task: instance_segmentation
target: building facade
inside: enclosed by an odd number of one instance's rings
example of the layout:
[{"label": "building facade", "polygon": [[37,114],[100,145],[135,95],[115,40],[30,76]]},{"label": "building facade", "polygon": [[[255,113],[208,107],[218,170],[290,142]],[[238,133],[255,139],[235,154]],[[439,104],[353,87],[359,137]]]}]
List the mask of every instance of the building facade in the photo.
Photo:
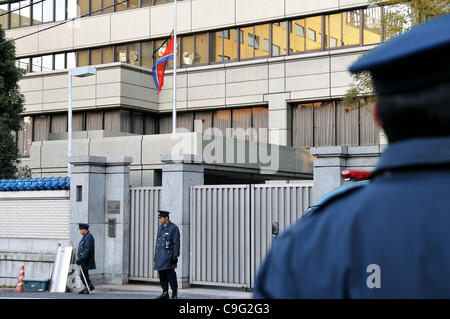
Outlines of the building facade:
[{"label": "building facade", "polygon": [[[233,138],[241,138],[258,143],[279,145],[297,154],[312,147],[376,145],[380,144],[380,135],[366,108],[350,109],[342,104],[342,97],[353,82],[347,67],[366,52],[387,38],[381,23],[382,18],[389,8],[368,5],[368,0],[326,0],[314,1],[280,0],[177,0],[178,50],[176,54],[177,72],[177,126],[188,132],[208,132]],[[17,66],[27,71],[20,84],[25,100],[22,127],[16,138],[24,162],[31,167],[34,175],[64,175],[67,166],[62,163],[51,166],[44,161],[44,148],[59,145],[50,157],[63,157],[67,150],[62,142],[67,137],[67,69],[90,65],[97,66],[97,76],[84,79],[74,79],[73,94],[73,128],[79,141],[74,147],[74,155],[133,156],[136,171],[144,171],[146,164],[153,172],[149,178],[132,178],[132,185],[158,185],[159,159],[147,164],[139,152],[130,150],[138,135],[144,141],[146,135],[163,135],[172,131],[172,60],[168,65],[163,90],[157,95],[151,72],[152,65],[164,53],[165,43],[173,28],[173,2],[162,0],[27,0],[0,3],[0,23],[7,32],[7,38],[16,39]],[[312,177],[312,165],[297,171],[288,178]],[[90,131],[104,131],[95,139],[84,142]],[[159,155],[169,151],[160,149],[164,140],[154,139],[162,144],[152,146]],[[113,150],[108,145],[118,140],[126,146]],[[103,146],[105,152],[94,153]],[[304,161],[312,162],[312,155]],[[94,143],[104,145],[95,148]]]}]

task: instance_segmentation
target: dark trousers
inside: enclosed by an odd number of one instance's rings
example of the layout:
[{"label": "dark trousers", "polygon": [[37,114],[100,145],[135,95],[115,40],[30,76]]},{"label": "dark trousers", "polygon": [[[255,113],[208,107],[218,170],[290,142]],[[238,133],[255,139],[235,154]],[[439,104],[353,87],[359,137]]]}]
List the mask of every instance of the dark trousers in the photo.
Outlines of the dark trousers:
[{"label": "dark trousers", "polygon": [[[92,285],[89,277],[89,270],[84,268],[83,269],[80,265],[80,269],[82,269],[83,272],[86,279],[86,282],[85,281],[83,277],[83,275],[80,270],[80,277],[82,282],[85,287],[89,286],[90,287]],[[87,282],[87,285],[86,283]]]},{"label": "dark trousers", "polygon": [[168,291],[168,287],[169,283],[172,290],[172,292],[177,291],[178,287],[176,274],[175,269],[167,269],[165,270],[159,270],[159,274],[160,284],[163,290],[164,291]]}]

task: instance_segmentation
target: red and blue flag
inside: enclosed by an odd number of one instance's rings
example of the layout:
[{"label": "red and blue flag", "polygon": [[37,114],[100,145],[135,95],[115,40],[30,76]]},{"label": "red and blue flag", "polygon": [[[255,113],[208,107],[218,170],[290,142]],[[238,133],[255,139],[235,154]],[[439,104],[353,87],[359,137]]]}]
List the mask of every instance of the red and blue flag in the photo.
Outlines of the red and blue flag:
[{"label": "red and blue flag", "polygon": [[153,77],[158,94],[161,90],[164,82],[164,76],[167,62],[174,59],[174,46],[173,44],[174,36],[172,35],[166,48],[164,53],[163,54],[156,62],[153,66],[152,71]]}]

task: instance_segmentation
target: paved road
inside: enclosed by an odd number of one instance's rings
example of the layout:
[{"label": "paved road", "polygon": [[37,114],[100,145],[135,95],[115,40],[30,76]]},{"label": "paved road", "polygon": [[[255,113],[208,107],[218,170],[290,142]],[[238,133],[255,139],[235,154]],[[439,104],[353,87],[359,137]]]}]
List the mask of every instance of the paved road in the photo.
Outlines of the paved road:
[{"label": "paved road", "polygon": [[39,292],[33,293],[29,292],[25,293],[11,293],[0,293],[0,299],[64,299],[154,299],[160,295],[156,293],[145,293],[147,294],[139,293],[140,294],[132,293],[93,293],[90,295],[82,295],[74,293],[57,293]]}]

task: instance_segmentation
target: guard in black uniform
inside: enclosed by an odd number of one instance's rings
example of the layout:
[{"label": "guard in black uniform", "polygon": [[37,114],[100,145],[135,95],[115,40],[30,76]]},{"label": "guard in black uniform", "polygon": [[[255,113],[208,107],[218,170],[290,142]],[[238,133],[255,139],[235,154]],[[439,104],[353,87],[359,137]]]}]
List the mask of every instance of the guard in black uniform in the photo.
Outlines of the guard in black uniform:
[{"label": "guard in black uniform", "polygon": [[[89,277],[89,270],[96,269],[95,260],[95,243],[93,235],[89,231],[89,225],[84,223],[79,223],[79,230],[83,237],[82,238],[79,244],[77,252],[77,265],[79,265],[83,272],[80,276],[82,282],[85,287],[84,289],[78,293],[82,294],[88,294],[90,289],[91,291],[95,289]],[[85,280],[83,277],[83,273],[84,274]]]},{"label": "guard in black uniform", "polygon": [[175,270],[177,266],[178,258],[180,254],[180,233],[178,227],[170,221],[168,211],[159,210],[158,213],[160,223],[157,234],[157,238],[155,246],[154,270],[158,270],[160,282],[163,292],[159,298],[160,299],[169,299],[168,289],[169,283],[172,290],[172,299],[176,299],[178,286],[177,283],[177,278]]},{"label": "guard in black uniform", "polygon": [[450,71],[450,14],[433,19],[410,30],[375,48],[350,67],[352,73],[370,71],[373,78],[378,99],[372,109],[376,122],[382,126],[389,140],[389,145],[384,152],[369,182],[364,187],[350,188],[347,193],[338,195],[308,217],[303,218],[276,240],[261,267],[255,283],[254,297],[259,298],[450,298]]}]

